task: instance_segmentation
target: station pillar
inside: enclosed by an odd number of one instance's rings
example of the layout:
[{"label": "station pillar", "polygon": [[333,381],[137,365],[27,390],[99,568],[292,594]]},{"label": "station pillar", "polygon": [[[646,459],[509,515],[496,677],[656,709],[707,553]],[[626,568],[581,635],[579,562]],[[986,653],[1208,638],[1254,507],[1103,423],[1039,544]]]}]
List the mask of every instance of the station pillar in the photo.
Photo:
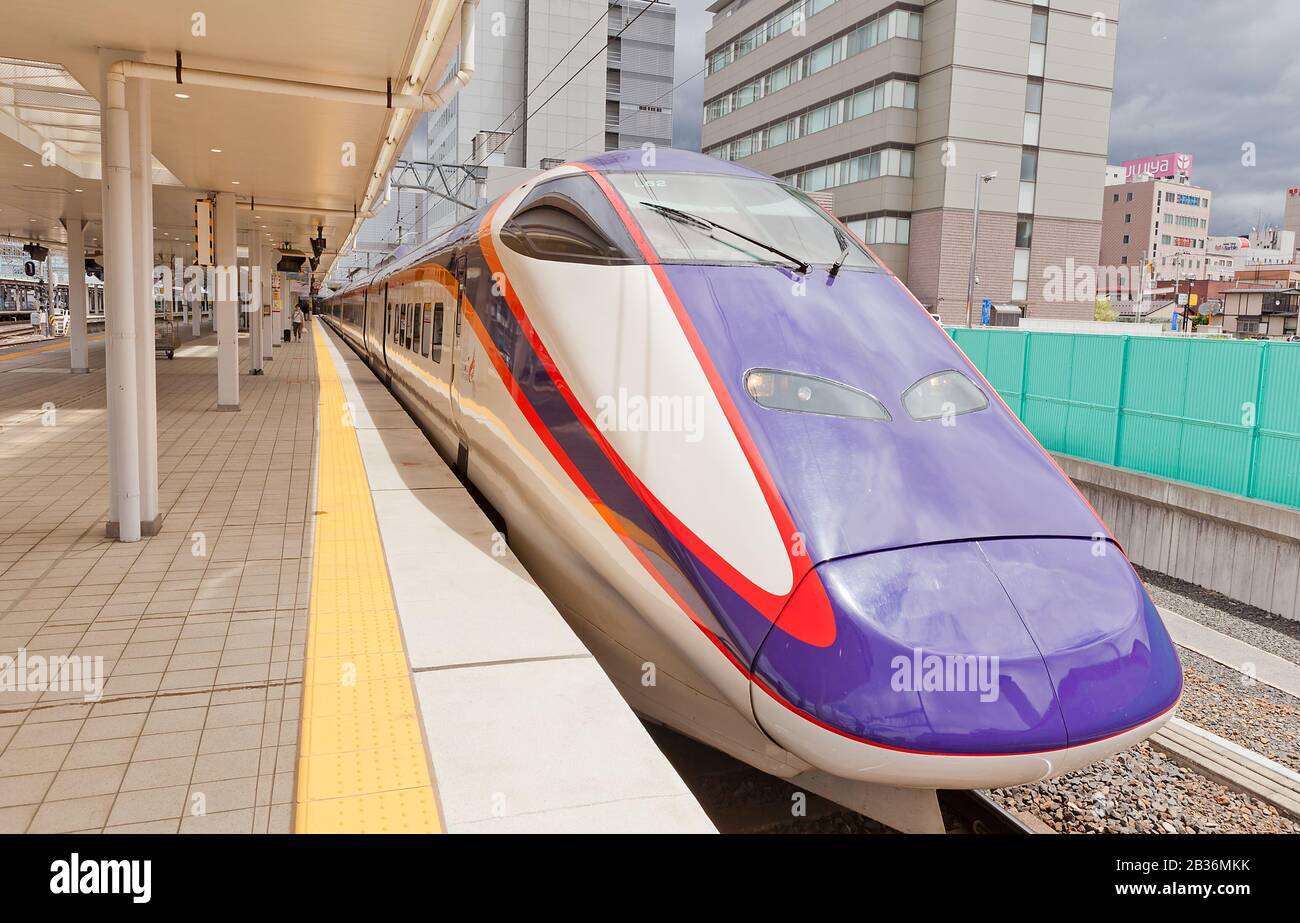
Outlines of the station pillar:
[{"label": "station pillar", "polygon": [[218,344],[218,410],[235,411],[239,410],[238,341],[239,332],[238,313],[239,307],[237,245],[236,240],[236,204],[234,193],[223,192],[216,195],[215,233],[216,293],[214,320]]},{"label": "station pillar", "polygon": [[272,297],[272,274],[273,268],[269,249],[263,245],[259,247],[261,274],[261,315],[258,321],[263,330],[262,347],[262,358],[268,361],[273,358],[274,333],[272,311],[273,304]]},{"label": "station pillar", "polygon": [[104,105],[101,122],[102,197],[105,291],[107,420],[109,448],[109,516],[107,535],[127,543],[140,540],[139,448],[135,351],[135,321],[133,239],[132,224],[129,117],[126,108],[125,77],[107,72],[107,67],[120,56],[101,51]]},{"label": "station pillar", "polygon": [[85,268],[84,225],[82,218],[82,204],[79,194],[73,194],[66,201],[64,222],[67,239],[67,256],[69,280],[69,309],[70,371],[74,373],[88,373],[87,292]]},{"label": "station pillar", "polygon": [[262,288],[261,277],[263,268],[260,256],[261,251],[255,234],[250,234],[249,241],[247,263],[248,273],[245,299],[242,306],[248,318],[249,330],[249,375],[263,375],[263,342],[264,331],[262,320]]},{"label": "station pillar", "polygon": [[142,79],[127,79],[127,104],[131,134],[130,154],[132,204],[133,252],[135,273],[134,292],[136,309],[135,352],[139,446],[140,513],[142,535],[156,535],[161,526],[158,491],[158,467],[155,356],[153,181],[151,127],[150,82]]},{"label": "station pillar", "polygon": [[194,291],[187,295],[190,316],[192,337],[197,338],[201,336],[202,309],[202,294],[203,288],[202,281],[204,277],[205,267],[198,264],[192,264],[196,274]]}]

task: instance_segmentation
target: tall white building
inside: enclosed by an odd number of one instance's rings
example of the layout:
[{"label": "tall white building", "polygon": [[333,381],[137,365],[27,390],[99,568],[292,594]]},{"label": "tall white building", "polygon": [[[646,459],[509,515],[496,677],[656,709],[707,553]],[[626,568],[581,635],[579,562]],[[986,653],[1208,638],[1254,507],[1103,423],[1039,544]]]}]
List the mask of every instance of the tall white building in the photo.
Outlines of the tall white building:
[{"label": "tall white building", "polygon": [[[410,167],[394,171],[391,202],[361,228],[355,253],[338,261],[338,270],[372,266],[399,249],[417,245],[457,223],[475,205],[509,188],[529,173],[558,162],[648,143],[667,146],[671,143],[673,51],[676,11],[669,3],[628,0],[481,0],[476,17],[476,69],[471,82],[442,109],[426,114],[414,130],[401,159]],[[438,83],[459,68],[458,55],[432,83]]]}]

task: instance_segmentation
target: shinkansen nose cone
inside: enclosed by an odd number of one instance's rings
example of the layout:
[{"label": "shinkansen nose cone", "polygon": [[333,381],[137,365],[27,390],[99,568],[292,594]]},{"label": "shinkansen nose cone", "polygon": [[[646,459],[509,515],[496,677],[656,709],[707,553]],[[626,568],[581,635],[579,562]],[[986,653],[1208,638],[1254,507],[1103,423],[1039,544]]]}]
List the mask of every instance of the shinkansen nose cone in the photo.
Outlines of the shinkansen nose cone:
[{"label": "shinkansen nose cone", "polygon": [[[771,266],[669,266],[667,272],[792,513],[815,561],[910,545],[997,536],[1068,536],[1090,538],[1105,531],[1087,504],[970,365],[951,340],[893,278],[882,272],[844,271],[834,278],[816,268],[805,277]],[[744,388],[746,373],[753,368],[784,369],[831,379],[873,396],[890,412],[888,421],[773,410],[758,404]],[[949,369],[962,375],[987,398],[987,405],[976,412],[916,419],[903,400],[904,393],[927,377]]]},{"label": "shinkansen nose cone", "polygon": [[824,648],[801,643],[779,630],[771,631],[754,663],[754,675],[801,711],[835,730],[881,747],[931,754],[1039,754],[1102,740],[1139,726],[1170,710],[1181,692],[1181,671],[1174,647],[1130,565],[1113,544],[1071,539],[1006,539],[942,544],[872,553],[823,563],[803,579],[823,585],[835,611],[835,640]]}]

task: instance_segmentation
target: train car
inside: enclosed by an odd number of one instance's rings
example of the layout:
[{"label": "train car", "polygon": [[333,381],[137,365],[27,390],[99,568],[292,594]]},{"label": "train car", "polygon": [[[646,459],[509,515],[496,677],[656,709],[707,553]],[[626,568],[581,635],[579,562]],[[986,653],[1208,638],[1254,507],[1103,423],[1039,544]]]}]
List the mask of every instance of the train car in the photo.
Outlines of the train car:
[{"label": "train car", "polygon": [[791,777],[812,768],[848,779],[915,788],[986,788],[1029,782],[1091,763],[1142,740],[1169,719],[1182,691],[1176,651],[1132,566],[1095,512],[930,315],[865,245],[797,189],[738,165],[691,153],[659,150],[648,166],[641,151],[615,152],[556,167],[530,179],[439,238],[330,297],[325,318],[386,382],[501,523],[511,546],[638,711],[772,773]]}]

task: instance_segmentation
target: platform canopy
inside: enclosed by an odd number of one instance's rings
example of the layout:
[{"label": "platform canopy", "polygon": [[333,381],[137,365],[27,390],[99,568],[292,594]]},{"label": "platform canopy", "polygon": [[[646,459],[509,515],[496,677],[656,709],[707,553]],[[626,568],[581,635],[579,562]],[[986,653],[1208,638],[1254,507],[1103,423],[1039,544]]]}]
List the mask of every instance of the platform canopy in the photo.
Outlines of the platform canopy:
[{"label": "platform canopy", "polygon": [[[224,0],[220,4],[183,6],[168,0],[19,0],[6,4],[0,29],[0,235],[56,242],[66,239],[59,221],[70,198],[80,193],[90,251],[99,247],[101,49],[120,51],[145,62],[175,66],[179,50],[185,67],[387,92],[389,79],[397,92],[416,69],[434,76],[454,44],[426,34],[440,7],[458,8],[453,0]],[[330,246],[319,270],[328,271],[335,251],[355,225],[353,210],[362,206],[396,110],[344,101],[150,80],[157,250],[165,255],[190,250],[194,240],[194,199],[215,192],[234,192],[242,203],[306,207],[306,212],[239,209],[241,242],[288,243],[310,253],[308,241],[322,224]],[[400,129],[404,135],[417,120],[409,118]]]}]

